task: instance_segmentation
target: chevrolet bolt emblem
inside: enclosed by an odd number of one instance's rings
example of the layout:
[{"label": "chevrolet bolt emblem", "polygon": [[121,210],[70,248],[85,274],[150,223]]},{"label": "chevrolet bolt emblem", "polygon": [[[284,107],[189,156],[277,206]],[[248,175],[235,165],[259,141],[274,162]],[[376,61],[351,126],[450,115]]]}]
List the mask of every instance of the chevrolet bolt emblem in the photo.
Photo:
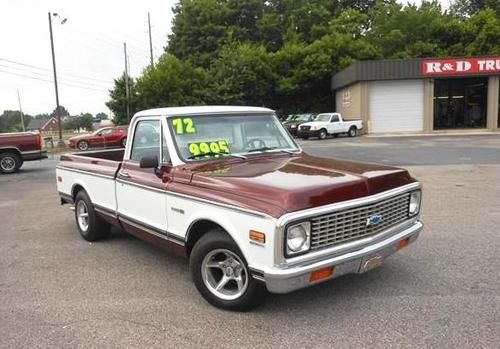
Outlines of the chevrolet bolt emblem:
[{"label": "chevrolet bolt emblem", "polygon": [[372,226],[380,224],[382,221],[383,223],[383,216],[381,215],[373,215],[369,217],[368,217],[366,222],[366,226]]}]

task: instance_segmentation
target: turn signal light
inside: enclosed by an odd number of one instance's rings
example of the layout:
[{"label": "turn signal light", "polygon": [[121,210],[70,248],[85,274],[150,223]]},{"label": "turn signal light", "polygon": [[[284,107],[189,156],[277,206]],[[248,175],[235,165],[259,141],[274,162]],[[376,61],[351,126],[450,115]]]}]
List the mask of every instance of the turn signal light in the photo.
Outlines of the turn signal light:
[{"label": "turn signal light", "polygon": [[329,277],[333,275],[335,267],[327,267],[325,268],[319,269],[315,271],[312,272],[310,276],[310,282],[318,281]]},{"label": "turn signal light", "polygon": [[265,240],[265,235],[264,233],[252,230],[250,230],[249,233],[249,239],[256,242],[265,244],[266,238]]},{"label": "turn signal light", "polygon": [[404,239],[399,241],[398,244],[398,250],[399,250],[409,245],[410,241],[410,238],[406,238]]}]

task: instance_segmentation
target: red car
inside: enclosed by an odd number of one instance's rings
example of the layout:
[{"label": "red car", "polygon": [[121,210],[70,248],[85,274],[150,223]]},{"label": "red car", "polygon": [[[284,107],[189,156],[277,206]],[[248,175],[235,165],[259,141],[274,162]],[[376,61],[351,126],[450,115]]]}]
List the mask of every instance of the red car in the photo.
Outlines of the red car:
[{"label": "red car", "polygon": [[42,141],[39,133],[31,132],[24,132],[22,133],[8,133],[0,134],[0,173],[12,173],[17,172],[22,165],[24,161],[37,160],[47,158],[46,153],[42,146]]},{"label": "red car", "polygon": [[81,151],[85,151],[92,147],[112,147],[116,146],[125,147],[127,136],[128,130],[128,126],[119,126],[115,127],[107,127],[99,129],[92,134],[82,135],[76,136],[69,139],[69,147],[77,149]]}]

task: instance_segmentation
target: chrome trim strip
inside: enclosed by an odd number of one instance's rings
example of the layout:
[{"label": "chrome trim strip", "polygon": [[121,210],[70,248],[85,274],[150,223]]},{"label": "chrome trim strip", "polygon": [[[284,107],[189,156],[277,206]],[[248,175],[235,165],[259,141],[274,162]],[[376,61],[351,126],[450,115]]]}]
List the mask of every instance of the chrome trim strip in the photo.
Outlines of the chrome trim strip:
[{"label": "chrome trim strip", "polygon": [[165,193],[167,192],[166,189],[161,189],[153,187],[148,186],[141,184],[125,180],[118,178],[116,178],[116,182],[123,184],[134,186],[143,189],[147,190],[161,193]]},{"label": "chrome trim strip", "polygon": [[65,170],[72,172],[80,173],[82,174],[94,176],[103,178],[107,179],[111,179],[114,180],[114,176],[105,175],[83,170],[71,168],[59,165],[58,166],[57,164],[56,169]]},{"label": "chrome trim strip", "polygon": [[146,226],[131,219],[122,215],[118,214],[118,219],[123,222],[130,225],[136,227],[134,228],[140,229],[150,234],[177,244],[181,246],[185,246],[184,240],[177,236],[166,231],[161,230],[153,227]]},{"label": "chrome trim strip", "polygon": [[117,215],[116,211],[112,210],[96,204],[93,204],[96,211],[97,211],[108,216],[116,219],[118,218]]},{"label": "chrome trim strip", "polygon": [[23,151],[21,153],[22,155],[37,154],[41,154],[42,152],[41,148],[40,150]]}]

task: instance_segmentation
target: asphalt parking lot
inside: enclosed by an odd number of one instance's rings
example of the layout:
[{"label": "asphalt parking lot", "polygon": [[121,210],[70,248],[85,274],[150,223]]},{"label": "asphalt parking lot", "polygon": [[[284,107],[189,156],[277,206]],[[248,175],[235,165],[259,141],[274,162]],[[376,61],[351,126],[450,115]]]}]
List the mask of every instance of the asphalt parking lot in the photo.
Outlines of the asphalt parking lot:
[{"label": "asphalt parking lot", "polygon": [[383,266],[363,275],[349,275],[328,283],[287,295],[270,295],[263,306],[249,313],[232,313],[219,310],[209,305],[200,297],[191,281],[185,261],[123,233],[115,231],[111,239],[97,243],[84,242],[78,235],[71,211],[59,205],[54,176],[56,159],[27,163],[19,174],[0,176],[0,348],[43,347],[70,348],[176,347],[181,348],[217,347],[288,348],[292,347],[353,348],[371,347],[376,348],[404,347],[409,348],[498,348],[500,337],[500,141],[500,135],[471,136],[373,138],[363,137],[300,142],[306,151],[312,154],[406,166],[424,185],[424,203],[422,217],[426,227],[418,242],[388,259]]}]

